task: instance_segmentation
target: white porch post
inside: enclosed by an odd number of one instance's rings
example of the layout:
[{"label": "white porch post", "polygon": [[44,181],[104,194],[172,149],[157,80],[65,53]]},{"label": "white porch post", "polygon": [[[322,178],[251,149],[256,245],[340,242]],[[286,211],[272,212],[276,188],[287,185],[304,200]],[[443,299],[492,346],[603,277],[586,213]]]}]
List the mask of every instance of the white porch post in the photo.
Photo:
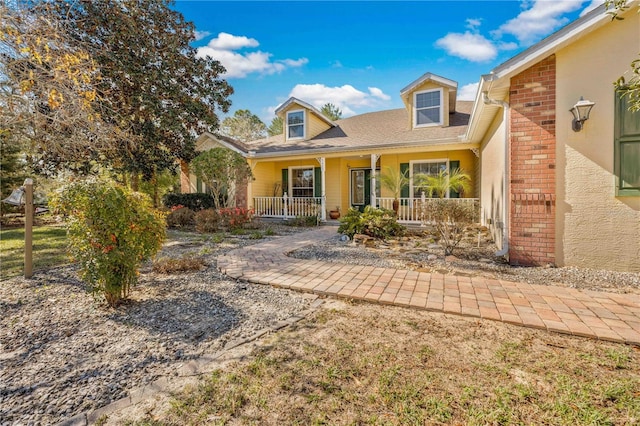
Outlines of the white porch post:
[{"label": "white porch post", "polygon": [[324,223],[326,220],[326,161],[325,157],[321,157],[316,159],[319,162],[321,170],[321,215],[320,220]]},{"label": "white porch post", "polygon": [[371,154],[371,173],[370,196],[370,203],[373,208],[377,208],[376,183],[376,167],[377,161],[380,156],[376,154]]}]

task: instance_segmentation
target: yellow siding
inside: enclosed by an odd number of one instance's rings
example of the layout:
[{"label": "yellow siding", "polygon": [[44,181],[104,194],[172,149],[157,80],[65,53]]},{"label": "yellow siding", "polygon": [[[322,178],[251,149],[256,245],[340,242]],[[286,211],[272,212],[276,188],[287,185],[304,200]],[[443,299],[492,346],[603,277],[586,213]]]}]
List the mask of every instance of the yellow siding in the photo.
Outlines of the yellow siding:
[{"label": "yellow siding", "polygon": [[307,139],[311,139],[329,129],[331,126],[324,121],[319,118],[314,114],[309,111],[306,111],[306,117],[308,125],[307,128],[307,136],[306,134]]},{"label": "yellow siding", "polygon": [[[413,161],[434,160],[439,160],[460,161],[460,168],[467,172],[472,180],[470,192],[464,196],[473,198],[475,191],[475,182],[472,181],[475,174],[474,165],[475,161],[474,158],[475,156],[471,150],[456,150],[454,151],[447,151],[427,152],[406,154],[390,155],[383,155],[380,160],[380,167],[382,171],[388,166],[393,168],[399,170],[401,163],[409,163]],[[382,188],[381,197],[387,197],[393,196]]]},{"label": "yellow siding", "polygon": [[326,188],[325,193],[327,198],[326,203],[327,210],[332,210],[339,206],[341,211],[345,211],[346,207],[346,204],[340,195],[345,193],[342,189],[342,183],[345,181],[342,170],[342,160],[337,158],[335,159],[326,159],[326,174],[325,178]]}]

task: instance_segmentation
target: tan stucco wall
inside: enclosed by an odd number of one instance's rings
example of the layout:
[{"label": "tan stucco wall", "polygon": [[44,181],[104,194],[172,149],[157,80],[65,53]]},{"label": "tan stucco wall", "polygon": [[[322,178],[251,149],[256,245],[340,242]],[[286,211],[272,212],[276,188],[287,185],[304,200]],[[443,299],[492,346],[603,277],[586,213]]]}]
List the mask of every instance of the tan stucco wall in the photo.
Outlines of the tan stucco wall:
[{"label": "tan stucco wall", "polygon": [[[556,121],[557,147],[557,165],[556,256],[557,264],[640,272],[640,197],[615,197],[614,157],[614,93],[612,83],[629,70],[631,61],[637,58],[640,51],[640,16],[635,9],[626,14],[624,20],[610,23],[557,53],[557,117]],[[596,103],[582,131],[577,133],[571,130],[572,115],[569,110],[581,96]]]},{"label": "tan stucco wall", "polygon": [[407,125],[411,129],[413,126],[413,118],[414,113],[413,109],[414,99],[414,93],[422,91],[436,89],[442,89],[443,103],[443,126],[449,126],[449,113],[450,109],[449,98],[449,93],[450,89],[448,87],[444,87],[440,85],[428,80],[414,89],[406,95],[405,102],[405,106],[408,112],[409,121]]},{"label": "tan stucco wall", "polygon": [[481,223],[488,227],[495,242],[499,249],[502,249],[503,240],[504,206],[505,201],[504,196],[506,192],[504,187],[505,159],[505,125],[501,108],[495,118],[481,145],[480,154],[480,177]]}]

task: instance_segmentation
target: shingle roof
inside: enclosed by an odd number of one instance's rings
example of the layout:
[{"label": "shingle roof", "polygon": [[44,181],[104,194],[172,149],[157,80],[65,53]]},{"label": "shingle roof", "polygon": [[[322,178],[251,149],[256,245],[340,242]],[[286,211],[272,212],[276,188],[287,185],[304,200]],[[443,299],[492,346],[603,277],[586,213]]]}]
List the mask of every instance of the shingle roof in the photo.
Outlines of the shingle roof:
[{"label": "shingle roof", "polygon": [[258,154],[312,150],[359,149],[381,147],[402,146],[417,144],[423,145],[449,143],[465,134],[469,120],[473,102],[469,101],[457,101],[456,106],[456,112],[449,115],[450,125],[446,127],[435,126],[411,129],[408,113],[406,108],[367,113],[335,121],[336,127],[331,128],[311,139],[303,141],[286,141],[283,134],[278,135],[247,143],[248,149]]}]

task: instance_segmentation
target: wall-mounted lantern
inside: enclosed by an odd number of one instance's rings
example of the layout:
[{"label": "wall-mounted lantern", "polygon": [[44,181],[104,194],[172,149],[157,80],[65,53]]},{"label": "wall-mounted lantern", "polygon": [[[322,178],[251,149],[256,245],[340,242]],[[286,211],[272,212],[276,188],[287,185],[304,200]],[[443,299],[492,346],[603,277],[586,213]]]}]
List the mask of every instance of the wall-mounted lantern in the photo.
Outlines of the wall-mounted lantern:
[{"label": "wall-mounted lantern", "polygon": [[570,110],[574,116],[572,124],[572,128],[576,133],[582,130],[584,122],[589,119],[590,112],[595,103],[588,100],[584,100],[582,96],[580,99]]}]

